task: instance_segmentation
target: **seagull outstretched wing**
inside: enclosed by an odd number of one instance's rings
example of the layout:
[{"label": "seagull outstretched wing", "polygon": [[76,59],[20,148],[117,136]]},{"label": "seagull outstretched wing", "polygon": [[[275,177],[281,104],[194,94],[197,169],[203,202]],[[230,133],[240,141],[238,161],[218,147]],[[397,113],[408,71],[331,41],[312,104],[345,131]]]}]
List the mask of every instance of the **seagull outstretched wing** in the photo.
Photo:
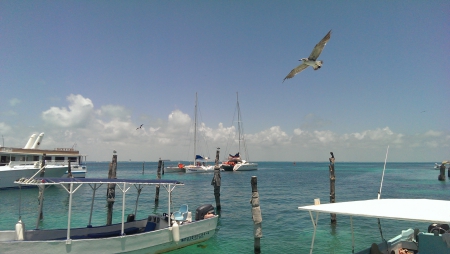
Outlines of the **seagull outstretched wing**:
[{"label": "seagull outstretched wing", "polygon": [[314,60],[315,62],[319,56],[324,48],[326,44],[329,40],[331,35],[331,29],[324,38],[317,44],[315,46],[313,50],[308,58],[310,60]]},{"label": "seagull outstretched wing", "polygon": [[291,71],[284,79],[283,82],[287,79],[292,78],[297,74],[302,71],[308,67],[308,65],[304,63],[301,64],[292,70]]}]

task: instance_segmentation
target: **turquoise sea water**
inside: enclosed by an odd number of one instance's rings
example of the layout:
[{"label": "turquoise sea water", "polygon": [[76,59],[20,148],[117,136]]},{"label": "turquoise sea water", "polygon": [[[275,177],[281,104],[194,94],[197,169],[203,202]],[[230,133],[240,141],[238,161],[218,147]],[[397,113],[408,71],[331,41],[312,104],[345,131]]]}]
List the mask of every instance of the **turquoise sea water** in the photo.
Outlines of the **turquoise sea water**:
[{"label": "turquoise sea water", "polygon": [[[262,227],[261,253],[309,253],[313,229],[309,213],[297,210],[298,206],[313,204],[315,198],[320,198],[322,203],[328,203],[330,190],[328,162],[296,162],[260,162],[258,171],[238,172],[222,172],[221,200],[222,208],[216,235],[208,241],[171,252],[175,254],[188,253],[253,253],[253,223],[251,213],[251,176],[257,176],[263,222]],[[450,200],[450,180],[437,181],[439,171],[433,169],[434,163],[391,163],[387,162],[381,198],[424,198]],[[335,161],[336,202],[376,198],[379,190],[384,163],[342,163]],[[37,207],[37,189],[24,189],[20,192],[16,190],[0,190],[0,230],[13,229],[19,217],[19,200],[21,200],[20,214],[28,229],[36,226]],[[164,174],[163,179],[178,179],[186,184],[175,188],[172,198],[171,210],[178,209],[180,205],[186,203],[194,214],[196,207],[210,203],[216,206],[211,181],[214,173],[198,174],[181,174]],[[337,226],[330,226],[330,214],[320,214],[315,243],[314,253],[351,253],[351,237],[350,220],[348,216],[337,216]],[[44,212],[45,220],[39,223],[41,228],[63,228],[67,226],[68,194],[61,188],[52,187],[45,191]],[[370,243],[382,241],[376,219],[358,218],[353,217],[355,236],[355,250],[360,250],[370,247]],[[88,223],[92,192],[87,184],[79,189],[74,196],[71,227],[85,227]],[[145,187],[140,197],[137,218],[144,218],[153,213],[161,214],[167,211],[167,192],[161,187],[159,206],[154,203],[155,187]],[[157,162],[146,162],[143,175],[142,172],[143,162],[118,162],[117,178],[156,178]],[[402,229],[415,228],[426,231],[429,223],[418,223],[387,220],[381,220],[383,236],[389,239],[399,234]],[[92,225],[103,225],[106,221],[106,188],[100,188],[96,195]],[[109,163],[88,163],[88,177],[107,177]],[[133,213],[135,205],[135,190],[133,186],[126,198],[127,207],[125,214]],[[116,190],[116,201],[114,213],[114,222],[121,222],[121,192]],[[415,207],[391,207],[385,209],[400,209],[406,212]],[[439,209],[437,206],[429,209]]]}]

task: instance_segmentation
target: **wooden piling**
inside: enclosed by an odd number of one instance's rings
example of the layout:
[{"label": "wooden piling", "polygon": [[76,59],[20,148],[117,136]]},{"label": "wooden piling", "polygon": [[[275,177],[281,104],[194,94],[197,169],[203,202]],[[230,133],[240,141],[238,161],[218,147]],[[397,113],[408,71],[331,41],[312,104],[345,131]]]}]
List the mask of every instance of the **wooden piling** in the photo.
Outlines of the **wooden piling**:
[{"label": "wooden piling", "polygon": [[216,208],[218,212],[221,210],[220,196],[220,192],[221,178],[219,162],[220,148],[217,148],[216,153],[215,164],[214,171],[214,175],[211,184],[212,185],[214,186],[214,193],[216,204]]},{"label": "wooden piling", "polygon": [[[106,225],[111,225],[112,223],[113,207],[115,200],[115,190],[116,184],[108,184],[107,195],[107,206],[108,210],[107,211],[107,220]],[[115,153],[112,158],[112,162],[109,164],[108,179],[116,179],[117,163],[117,156]]]},{"label": "wooden piling", "polygon": [[[38,196],[39,204],[39,214],[38,221],[42,220],[44,219],[43,210],[43,204],[44,200],[43,197],[45,188],[43,187],[41,188],[39,188],[39,198]],[[46,156],[45,152],[42,156],[40,169],[41,169],[40,173],[40,177],[44,177],[45,175],[45,166],[46,162],[45,158]],[[38,228],[38,224],[37,222],[36,228]]]},{"label": "wooden piling", "polygon": [[440,166],[440,175],[438,176],[438,180],[443,181],[445,181],[445,165],[443,162]]},{"label": "wooden piling", "polygon": [[[329,158],[330,163],[329,168],[330,186],[330,203],[335,203],[335,172],[334,168],[335,158],[333,152],[330,152],[331,156],[331,158]],[[336,214],[332,213],[333,214],[330,214],[332,224],[336,224]]]},{"label": "wooden piling", "polygon": [[144,174],[145,161],[144,163],[143,161],[142,170],[142,174]]},{"label": "wooden piling", "polygon": [[[162,162],[161,158],[159,158],[157,172],[157,179],[161,179],[161,170]],[[160,202],[159,201],[159,196],[160,186],[158,185],[156,185],[155,202],[156,203]]]},{"label": "wooden piling", "polygon": [[36,229],[40,228],[39,227],[39,222],[44,219],[43,210],[44,200],[44,196],[45,186],[38,186],[39,188],[39,194],[38,198],[39,206],[39,215],[36,224]]},{"label": "wooden piling", "polygon": [[69,158],[68,163],[68,172],[67,177],[69,178],[73,178],[73,176],[71,170],[71,162]]},{"label": "wooden piling", "polygon": [[45,157],[46,159],[46,154],[44,153],[42,157],[41,164],[41,169],[42,169],[40,173],[40,177],[44,177],[45,175],[45,169],[46,161]]},{"label": "wooden piling", "polygon": [[259,201],[259,196],[257,188],[257,178],[256,176],[252,176],[251,180],[252,192],[252,198],[250,202],[252,206],[252,217],[254,224],[254,253],[257,254],[261,254],[260,239],[262,236],[262,226],[261,228],[262,220],[261,211]]}]

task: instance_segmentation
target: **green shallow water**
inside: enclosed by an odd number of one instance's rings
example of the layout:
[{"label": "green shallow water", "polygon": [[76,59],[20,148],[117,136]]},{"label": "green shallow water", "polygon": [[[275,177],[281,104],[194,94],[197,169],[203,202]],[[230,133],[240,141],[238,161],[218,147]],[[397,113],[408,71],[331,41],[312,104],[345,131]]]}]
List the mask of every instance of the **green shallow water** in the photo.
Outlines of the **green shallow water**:
[{"label": "green shallow water", "polygon": [[[309,214],[296,208],[300,206],[312,204],[315,198],[320,198],[322,203],[329,203],[329,181],[328,162],[318,163],[260,162],[258,171],[240,172],[222,172],[221,201],[222,209],[216,234],[209,241],[170,252],[175,254],[188,253],[253,253],[253,224],[250,205],[251,193],[250,181],[252,176],[258,176],[258,189],[263,220],[261,246],[262,253],[309,253],[313,229]],[[434,163],[387,163],[381,198],[411,198],[450,199],[450,181],[441,182],[436,179],[440,171],[433,169]],[[377,198],[384,163],[335,163],[336,181],[336,202]],[[193,213],[198,206],[210,203],[215,205],[212,181],[213,173],[205,174],[165,174],[163,178],[180,180],[186,185],[176,187],[172,199],[172,210],[176,209],[185,202]],[[0,222],[0,230],[13,229],[19,215],[19,199],[22,203],[20,212],[27,228],[32,228],[36,226],[37,196],[37,189],[25,189],[20,192],[16,190],[0,190],[1,213]],[[337,216],[337,226],[331,226],[329,214],[320,214],[315,243],[314,253],[351,253],[351,239],[350,220],[348,216]],[[40,222],[40,228],[65,228],[67,224],[68,196],[64,189],[52,187],[46,190],[44,206],[44,221]],[[381,241],[376,219],[353,218],[355,233],[355,251],[369,247],[371,243]],[[73,203],[73,219],[71,223],[72,227],[85,227],[88,223],[92,193],[88,185],[77,190]],[[167,211],[167,192],[162,188],[160,192],[160,201],[157,207],[154,202],[155,194],[155,187],[145,187],[140,197],[137,218],[143,218],[152,213],[162,214]],[[157,162],[146,162],[144,175],[142,172],[142,162],[118,162],[118,178],[156,178]],[[383,235],[387,240],[399,234],[402,229],[415,228],[426,231],[429,224],[385,220],[381,220]],[[96,193],[92,225],[103,225],[106,221],[106,189],[102,188]],[[88,177],[107,177],[108,163],[88,163]],[[127,206],[125,214],[134,213],[136,190],[132,186],[126,200]],[[114,214],[114,222],[121,222],[121,195],[117,190]],[[406,211],[415,207],[392,207],[391,209],[401,209]]]}]

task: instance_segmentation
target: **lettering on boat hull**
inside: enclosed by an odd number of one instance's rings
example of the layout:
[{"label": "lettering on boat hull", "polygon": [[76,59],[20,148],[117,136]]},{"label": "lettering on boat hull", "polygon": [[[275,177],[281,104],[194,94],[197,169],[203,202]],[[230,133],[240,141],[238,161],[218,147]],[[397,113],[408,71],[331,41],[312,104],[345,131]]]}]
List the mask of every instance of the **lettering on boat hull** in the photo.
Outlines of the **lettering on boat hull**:
[{"label": "lettering on boat hull", "polygon": [[179,241],[183,242],[186,242],[193,241],[201,239],[210,234],[209,230],[208,232],[205,232],[191,236],[184,238]]}]

